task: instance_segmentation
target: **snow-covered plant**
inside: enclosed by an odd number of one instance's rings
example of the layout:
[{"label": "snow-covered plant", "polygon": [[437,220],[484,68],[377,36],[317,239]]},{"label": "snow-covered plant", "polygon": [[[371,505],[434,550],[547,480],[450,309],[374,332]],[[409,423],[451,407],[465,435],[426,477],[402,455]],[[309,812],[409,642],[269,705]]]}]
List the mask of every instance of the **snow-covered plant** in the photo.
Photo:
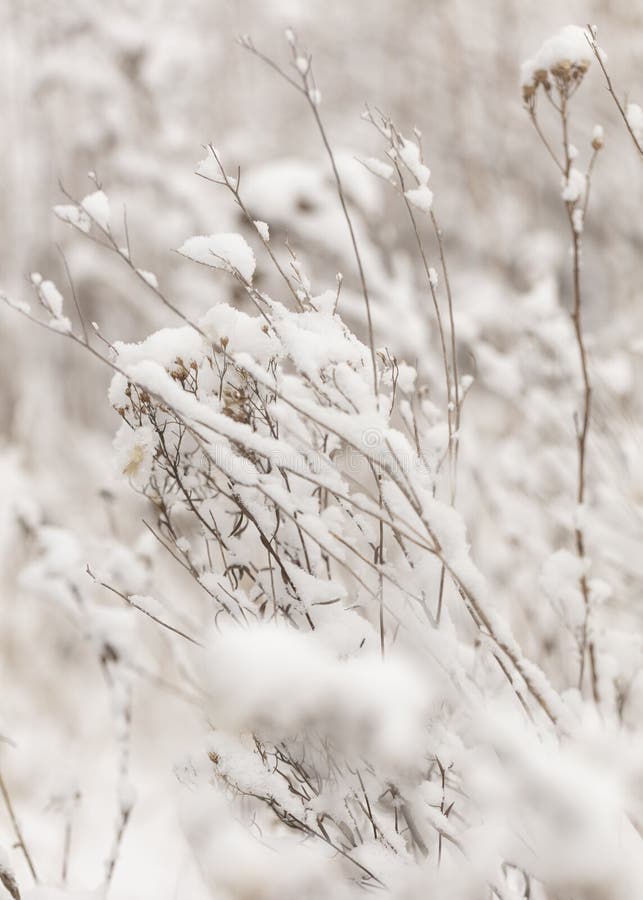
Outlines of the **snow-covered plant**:
[{"label": "snow-covered plant", "polygon": [[[594,129],[591,146],[592,152],[585,173],[575,166],[578,150],[570,142],[570,121],[569,104],[585,75],[591,59],[591,43],[586,31],[575,26],[568,26],[542,46],[535,58],[525,63],[521,73],[525,104],[537,133],[561,173],[563,199],[568,217],[572,247],[572,267],[573,297],[572,319],[577,345],[583,388],[582,409],[574,418],[578,453],[576,500],[578,509],[574,528],[576,551],[578,558],[578,582],[585,610],[580,631],[579,689],[583,687],[586,661],[588,657],[594,700],[600,702],[595,644],[590,632],[591,597],[587,574],[588,565],[583,517],[586,499],[586,457],[589,435],[592,392],[587,351],[582,321],[581,266],[581,241],[589,201],[592,171],[598,154],[603,146],[603,132],[599,125]],[[562,156],[559,160],[540,127],[536,112],[540,86],[560,117]]]},{"label": "snow-covered plant", "polygon": [[[101,185],[55,209],[59,218],[117,255],[141,285],[183,321],[135,343],[107,339],[98,323],[87,325],[77,303],[78,328],[56,285],[35,273],[30,280],[47,320],[38,319],[21,300],[13,306],[88,351],[113,371],[109,401],[121,421],[114,443],[117,466],[143,500],[147,531],[183,579],[166,584],[143,544],[99,544],[32,522],[42,552],[23,577],[78,618],[99,660],[112,698],[118,749],[118,816],[101,892],[108,890],[135,801],[129,769],[132,687],[138,674],[131,616],[153,620],[182,691],[201,711],[205,735],[176,770],[186,787],[185,830],[213,898],[347,898],[378,890],[396,898],[628,900],[636,896],[643,876],[641,726],[623,714],[641,668],[641,647],[626,645],[599,617],[611,587],[592,570],[592,495],[588,473],[592,388],[581,292],[582,241],[594,162],[604,143],[602,129],[594,129],[589,163],[583,171],[570,140],[569,105],[588,72],[595,47],[593,34],[571,26],[546,43],[522,71],[523,100],[538,134],[558,167],[572,250],[571,322],[535,290],[504,325],[505,343],[516,342],[529,391],[526,415],[554,434],[541,462],[573,511],[566,530],[556,521],[539,580],[529,581],[524,616],[536,623],[548,601],[565,640],[562,663],[550,673],[548,654],[528,630],[528,650],[513,629],[522,595],[484,576],[485,558],[474,562],[461,499],[461,459],[483,481],[465,437],[472,382],[461,347],[475,331],[459,339],[457,310],[420,131],[407,138],[389,117],[367,110],[365,117],[385,146],[362,164],[399,196],[418,255],[417,293],[432,312],[435,332],[425,354],[438,362],[411,364],[376,339],[373,284],[345,183],[327,133],[311,57],[288,30],[291,68],[281,68],[244,37],[241,44],[274,68],[307,102],[330,164],[353,270],[318,289],[297,246],[275,242],[270,221],[258,216],[244,193],[244,178],[210,145],[197,173],[229,194],[247,229],[188,237],[177,251],[241,293],[246,310],[221,301],[199,317],[189,317],[133,255],[127,232],[121,235]],[[545,388],[561,374],[571,403],[580,387],[572,462]],[[539,558],[544,547],[507,505],[506,532],[485,537],[506,551],[514,568],[531,536]],[[477,345],[482,379],[492,373],[499,393],[519,370],[482,338]],[[553,107],[561,125],[562,155],[553,148],[538,118],[541,96]],[[353,331],[341,316],[345,289],[359,293],[364,325]],[[275,288],[266,291],[257,275],[260,257],[271,267]],[[0,878],[11,892],[16,879],[1,857]],[[547,506],[538,480],[533,505]]]}]

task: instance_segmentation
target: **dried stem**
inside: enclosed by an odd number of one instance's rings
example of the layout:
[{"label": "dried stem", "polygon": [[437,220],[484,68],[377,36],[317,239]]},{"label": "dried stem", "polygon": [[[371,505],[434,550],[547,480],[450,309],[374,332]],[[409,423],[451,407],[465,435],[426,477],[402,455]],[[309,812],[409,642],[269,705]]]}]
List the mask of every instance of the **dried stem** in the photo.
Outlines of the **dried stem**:
[{"label": "dried stem", "polygon": [[641,158],[643,158],[643,146],[632,129],[625,109],[614,89],[611,79],[606,68],[602,53],[597,43],[595,30],[591,26],[587,26],[589,33],[587,36],[588,43],[597,61],[605,79],[607,89],[612,98],[625,125],[632,141]]},{"label": "dried stem", "polygon": [[[292,79],[285,71],[266,55],[258,51],[251,39],[244,36],[239,43],[272,68],[305,97],[312,113],[330,162],[342,210],[347,226],[358,270],[360,283],[366,311],[369,348],[371,357],[373,388],[374,396],[378,396],[377,370],[374,335],[368,286],[351,216],[348,209],[345,194],[333,151],[328,138],[327,133],[319,112],[317,95],[310,56],[308,56],[308,66],[304,73],[298,70],[301,80],[301,85]],[[300,55],[294,43],[291,46],[294,60]]]},{"label": "dried stem", "polygon": [[28,867],[35,883],[39,883],[39,879],[34,864],[31,854],[25,841],[24,836],[15,812],[9,791],[1,771],[0,772],[0,791],[15,834],[17,844],[24,856]]},{"label": "dried stem", "polygon": [[[589,657],[592,695],[597,705],[600,701],[595,649],[589,634],[591,599],[586,573],[587,558],[584,533],[581,521],[586,495],[586,463],[588,438],[590,427],[592,389],[590,380],[588,358],[582,322],[581,261],[581,235],[589,198],[589,186],[596,154],[596,147],[587,170],[585,196],[564,198],[572,243],[572,276],[573,292],[571,316],[578,353],[583,392],[580,416],[575,418],[577,453],[577,478],[576,497],[577,517],[574,531],[576,552],[582,567],[579,584],[584,606],[584,617],[580,641],[580,660],[578,686],[582,689],[585,671],[586,658]],[[555,81],[559,98],[558,104],[552,102],[560,116],[564,165],[559,163],[537,121],[535,110],[536,93],[527,101],[527,111],[540,139],[561,170],[565,188],[569,187],[573,160],[570,150],[569,135],[569,100],[579,84],[573,85],[565,75],[557,75]]]}]

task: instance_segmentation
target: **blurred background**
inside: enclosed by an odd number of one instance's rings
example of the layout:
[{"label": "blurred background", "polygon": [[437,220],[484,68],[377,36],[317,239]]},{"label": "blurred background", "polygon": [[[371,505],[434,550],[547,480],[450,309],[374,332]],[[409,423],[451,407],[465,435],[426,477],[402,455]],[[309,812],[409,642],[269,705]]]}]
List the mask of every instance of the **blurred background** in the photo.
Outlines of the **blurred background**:
[{"label": "blurred background", "polygon": [[[382,156],[382,140],[361,117],[366,102],[392,116],[402,133],[420,128],[453,283],[462,370],[476,376],[476,399],[463,431],[461,507],[470,524],[472,542],[482,568],[505,595],[515,625],[535,615],[520,599],[534,586],[543,560],[569,525],[576,363],[569,328],[569,239],[557,172],[533,131],[521,101],[518,65],[564,24],[596,24],[616,88],[643,102],[643,5],[626,0],[488,0],[340,0],[182,0],[0,0],[0,235],[0,288],[17,300],[31,300],[30,272],[53,279],[72,305],[63,255],[86,319],[97,321],[108,340],[140,340],[153,330],[176,322],[112,255],[83,239],[53,216],[51,207],[63,201],[60,185],[77,199],[92,191],[91,170],[109,195],[117,222],[124,208],[135,264],[155,273],[164,291],[192,316],[219,302],[243,303],[228,284],[170,252],[191,235],[242,228],[228,196],[193,173],[212,142],[230,170],[242,168],[242,194],[257,217],[269,222],[273,240],[289,238],[320,291],[333,286],[337,270],[348,276],[344,315],[363,336],[359,303],[351,295],[352,261],[322,147],[308,108],[288,86],[235,41],[249,32],[259,48],[288,65],[284,29],[290,25],[311,52],[329,138],[347,172],[347,186],[375,286],[377,342],[416,364],[429,383],[439,369],[434,332],[410,233],[393,192],[355,163],[355,157]],[[58,534],[82,534],[85,545],[68,552],[86,561],[125,541],[145,561],[156,552],[141,536],[141,511],[110,459],[117,419],[106,399],[109,373],[80,350],[2,306],[0,370],[0,617],[0,729],[17,747],[0,744],[0,762],[48,881],[57,879],[63,831],[51,802],[71,779],[83,793],[69,882],[86,889],[96,882],[113,827],[114,786],[108,700],[99,702],[101,676],[79,630],[46,589],[61,562],[34,535],[43,524]],[[584,291],[597,389],[594,463],[611,487],[593,499],[602,509],[601,523],[620,527],[626,559],[618,613],[639,616],[627,593],[639,575],[637,554],[643,493],[637,387],[643,341],[640,262],[643,232],[641,167],[597,70],[591,70],[573,103],[572,139],[586,163],[594,124],[604,125],[607,144],[596,165],[584,242]],[[203,724],[172,692],[159,693],[150,681],[138,706],[134,766],[142,795],[114,882],[114,898],[205,896],[181,833],[176,766]],[[554,642],[555,616],[542,611],[525,631],[525,643]],[[7,820],[0,811],[0,844],[12,843]],[[559,141],[551,110],[543,110],[543,126]],[[156,638],[146,630],[138,639],[145,657]],[[562,413],[550,410],[552,396],[565,398]]]}]

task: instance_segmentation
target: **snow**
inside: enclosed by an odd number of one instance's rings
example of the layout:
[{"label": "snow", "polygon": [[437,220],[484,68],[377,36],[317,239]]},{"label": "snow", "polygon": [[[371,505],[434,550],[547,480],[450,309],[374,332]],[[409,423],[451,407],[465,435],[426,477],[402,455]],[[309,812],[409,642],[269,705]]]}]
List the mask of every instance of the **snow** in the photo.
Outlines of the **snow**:
[{"label": "snow", "polygon": [[131,782],[122,780],[119,784],[118,789],[118,800],[121,813],[125,815],[130,813],[136,803],[137,797],[137,792],[135,787]]},{"label": "snow", "polygon": [[80,205],[85,212],[91,219],[97,223],[99,227],[105,231],[109,231],[110,225],[110,208],[108,198],[101,189],[83,198]]},{"label": "snow", "polygon": [[539,73],[556,72],[560,70],[564,71],[567,66],[575,68],[582,72],[588,68],[592,60],[593,54],[586,36],[586,30],[578,26],[570,25],[563,28],[556,34],[545,41],[535,56],[521,65],[521,85],[526,88],[534,85]]},{"label": "snow", "polygon": [[[115,91],[93,82],[81,149],[72,143],[70,180],[83,175],[89,150],[127,203],[129,236],[114,219],[113,247],[132,239],[133,259],[155,259],[155,274],[125,264],[95,241],[67,231],[64,250],[86,318],[99,318],[91,348],[120,369],[111,380],[114,446],[104,445],[103,369],[64,342],[5,310],[5,448],[0,448],[0,537],[10,667],[0,730],[13,736],[2,766],[42,879],[56,877],[71,802],[48,806],[49,781],[59,797],[61,764],[78,770],[68,888],[32,887],[19,848],[9,851],[24,895],[70,898],[99,879],[115,826],[138,798],[118,859],[110,896],[354,899],[367,893],[411,899],[546,896],[630,900],[640,894],[642,841],[629,823],[642,821],[643,640],[637,599],[643,579],[640,361],[631,355],[643,326],[632,303],[605,310],[605,286],[618,283],[624,298],[636,295],[635,190],[610,154],[593,172],[592,231],[582,262],[583,299],[593,328],[587,336],[595,404],[588,443],[586,499],[576,504],[578,449],[573,423],[583,411],[576,340],[569,314],[570,262],[564,216],[537,215],[541,195],[558,181],[517,104],[503,106],[507,69],[485,51],[487,36],[500,34],[507,63],[548,12],[515,17],[510,25],[472,3],[465,18],[452,6],[429,22],[419,7],[398,70],[411,63],[415,42],[433,65],[426,147],[444,170],[444,152],[461,140],[483,218],[459,215],[468,188],[459,154],[450,156],[445,194],[444,247],[452,289],[461,405],[457,455],[446,413],[455,411],[452,383],[449,397],[431,295],[439,290],[449,368],[455,378],[439,246],[426,228],[425,263],[411,241],[405,199],[415,210],[431,213],[430,175],[417,129],[405,140],[395,126],[370,132],[375,157],[355,161],[365,151],[359,131],[329,110],[329,134],[360,249],[374,324],[376,372],[372,373],[363,297],[336,184],[320,143],[297,142],[309,160],[273,159],[270,136],[227,127],[221,111],[221,145],[240,182],[249,222],[228,191],[214,191],[191,171],[177,173],[158,149],[161,131],[173,161],[190,157],[185,115],[198,114],[203,85],[234,88],[235,79],[213,77],[194,54],[200,44],[176,41],[184,20],[207,26],[207,16],[169,16],[166,40],[134,43],[127,13],[108,26],[107,44],[137,67],[144,90],[126,97],[130,82],[119,69]],[[39,320],[64,333],[71,328],[62,295],[37,272],[24,288],[29,253],[44,270],[49,255],[11,238],[17,199],[40,198],[37,166],[25,143],[29,191],[7,200],[12,291],[33,290],[47,308]],[[579,101],[573,96],[567,150],[576,166],[561,187],[577,236],[582,233],[591,123],[606,95],[601,72]],[[297,136],[307,103],[261,108],[246,90],[242,120]],[[315,88],[306,53],[293,38],[279,62],[305,89]],[[351,44],[351,16],[343,17],[357,86],[371,77],[372,41]],[[257,273],[252,248],[268,239],[299,292],[302,310],[268,259]],[[239,278],[217,278],[158,247],[179,245],[176,235],[206,232],[182,245],[183,254]],[[580,79],[585,64],[558,60],[545,77]],[[149,297],[159,282],[191,324],[172,319],[172,311]],[[76,32],[88,43],[103,14],[81,28],[70,27],[58,51],[66,55]],[[335,104],[346,72],[318,72]],[[134,118],[131,102],[144,103],[144,133],[124,142]],[[85,207],[69,205],[62,218],[90,231]],[[200,174],[222,182],[212,149],[199,166]],[[578,559],[574,529],[585,536],[587,559]],[[396,115],[409,97],[382,98]],[[47,747],[47,775],[31,747]],[[60,140],[81,141],[62,119]],[[333,135],[362,144],[341,152]],[[512,159],[511,178],[498,178],[498,166]],[[75,78],[65,90],[88,90],[84,78]],[[591,642],[581,677],[582,640]]]},{"label": "snow", "polygon": [[308,311],[294,317],[283,308],[275,307],[275,329],[284,350],[295,362],[300,370],[315,381],[319,378],[319,373],[329,366],[346,363],[362,367],[367,354],[366,348],[354,338],[348,340],[344,327],[339,318],[320,312]]},{"label": "snow", "polygon": [[11,865],[9,852],[0,844],[0,881],[8,893],[16,900],[20,900],[20,893],[15,874]]},{"label": "snow", "polygon": [[149,271],[142,269],[137,269],[136,271],[144,281],[157,291],[159,287],[158,280],[155,274]]},{"label": "snow", "polygon": [[[215,716],[220,728],[235,733],[268,727],[282,733],[295,733],[306,724],[311,724],[340,742],[356,743],[356,749],[374,745],[384,754],[390,765],[413,762],[412,744],[418,736],[417,715],[430,706],[430,691],[411,669],[393,660],[384,668],[378,659],[365,654],[341,661],[311,638],[287,627],[255,625],[244,631],[229,628],[213,634],[208,648],[211,715]],[[396,698],[394,720],[390,719],[392,698]]]},{"label": "snow", "polygon": [[561,196],[564,201],[571,203],[575,203],[584,199],[586,188],[586,177],[580,170],[572,166],[570,169],[568,178],[562,177],[562,189]]},{"label": "snow", "polygon": [[178,357],[182,357],[186,361],[202,355],[202,338],[192,326],[182,326],[177,328],[163,328],[151,334],[143,341],[136,343],[115,342],[114,346],[121,361],[125,364],[148,359],[153,360],[166,367],[170,368]]},{"label": "snow", "polygon": [[422,163],[420,148],[416,142],[406,139],[402,139],[400,147],[398,149],[398,154],[419,185],[426,185],[430,177],[430,169]]},{"label": "snow", "polygon": [[357,204],[359,208],[371,215],[375,215],[381,211],[382,207],[381,191],[379,186],[368,175],[360,161],[351,153],[344,151],[339,151],[335,156],[335,161],[342,180],[343,187],[348,197]]},{"label": "snow", "polygon": [[156,447],[156,434],[150,425],[144,425],[134,429],[123,422],[114,440],[115,462],[118,469],[124,475],[131,479],[133,483],[143,487],[147,483],[151,470],[153,458]]},{"label": "snow", "polygon": [[550,601],[558,610],[568,624],[575,628],[581,626],[585,615],[584,602],[579,586],[581,576],[587,573],[587,566],[575,555],[566,550],[559,550],[548,559],[544,564],[540,579],[540,585]]},{"label": "snow", "polygon": [[25,314],[29,314],[31,307],[26,301],[16,299],[7,295],[0,291],[0,299],[1,299],[14,309]]},{"label": "snow", "polygon": [[404,393],[411,393],[415,388],[417,377],[417,373],[416,369],[404,363],[398,365],[397,376],[397,388]]},{"label": "snow", "polygon": [[237,185],[237,179],[225,173],[225,177],[217,159],[222,160],[217,150],[209,147],[207,156],[199,162],[196,170],[198,174],[218,184],[223,184],[235,189]]},{"label": "snow", "polygon": [[256,316],[251,316],[226,304],[221,304],[209,310],[199,321],[199,325],[213,342],[220,343],[225,340],[227,350],[231,353],[247,352],[256,360],[267,362],[271,357],[278,355],[281,349],[279,341],[270,333],[266,333],[264,320]]},{"label": "snow", "polygon": [[162,620],[166,611],[164,607],[157,598],[149,595],[133,594],[129,598],[129,602],[138,609],[147,614],[153,616]]},{"label": "snow", "polygon": [[58,205],[54,206],[53,210],[56,216],[63,221],[70,224],[86,234],[90,232],[91,226],[91,221],[87,213],[80,206],[68,204],[66,205]]},{"label": "snow", "polygon": [[62,314],[63,302],[63,298],[53,282],[48,280],[42,280],[38,286],[38,290],[41,301],[47,310],[51,313],[54,318],[59,318]]},{"label": "snow", "polygon": [[267,223],[263,221],[259,220],[255,220],[254,225],[262,239],[266,243],[270,241],[269,227]]},{"label": "snow", "polygon": [[405,196],[414,207],[427,214],[431,211],[433,199],[433,193],[425,184],[421,184],[416,188],[405,191]]},{"label": "snow", "polygon": [[39,885],[28,890],[23,896],[24,900],[101,900],[102,894],[101,890],[93,891],[84,891],[70,890],[52,886]]},{"label": "snow", "polygon": [[69,318],[62,316],[57,316],[49,320],[48,326],[51,330],[56,331],[62,334],[70,334],[72,331],[72,324]]},{"label": "snow", "polygon": [[[336,253],[341,267],[353,264],[347,260],[344,232],[346,226],[337,199],[337,189],[327,164],[323,160],[313,163],[294,157],[285,157],[256,165],[245,170],[243,178],[243,199],[253,217],[270,223],[273,239],[275,233],[296,233],[307,254],[319,247]],[[337,149],[335,157],[346,197],[352,207],[353,223],[360,235],[364,232],[357,210],[362,210],[369,215],[374,215],[382,209],[382,192],[380,186],[355,158],[355,154]]]},{"label": "snow", "polygon": [[629,102],[626,107],[626,117],[629,125],[638,141],[643,140],[643,110],[639,104]]},{"label": "snow", "polygon": [[393,166],[378,159],[373,157],[370,157],[360,160],[365,167],[373,174],[386,180],[390,180],[394,174],[394,170]]},{"label": "snow", "polygon": [[572,222],[575,233],[580,234],[583,232],[584,224],[584,214],[582,209],[578,208],[573,211],[572,218]]},{"label": "snow", "polygon": [[[189,842],[205,882],[217,889],[211,895],[223,898],[257,898],[291,900],[326,900],[329,880],[333,885],[333,897],[337,900],[349,900],[354,894],[342,882],[342,865],[339,855],[330,853],[322,841],[302,841],[285,829],[278,833],[251,833],[239,823],[234,806],[221,798],[205,798],[193,794],[185,812],[186,830]],[[213,742],[211,753],[217,755],[220,761],[216,768],[228,772],[227,761],[243,759],[243,747],[219,740]],[[246,785],[248,790],[260,794],[263,786],[260,772],[252,777],[249,772],[251,766],[249,761],[244,772],[238,773],[235,766],[230,777],[234,782]],[[280,792],[276,799],[288,805],[287,797]]]},{"label": "snow", "polygon": [[251,283],[256,265],[254,254],[251,248],[242,236],[238,234],[223,233],[214,235],[190,237],[177,251],[181,254],[194,261],[216,268],[232,271],[236,270],[247,283]]}]

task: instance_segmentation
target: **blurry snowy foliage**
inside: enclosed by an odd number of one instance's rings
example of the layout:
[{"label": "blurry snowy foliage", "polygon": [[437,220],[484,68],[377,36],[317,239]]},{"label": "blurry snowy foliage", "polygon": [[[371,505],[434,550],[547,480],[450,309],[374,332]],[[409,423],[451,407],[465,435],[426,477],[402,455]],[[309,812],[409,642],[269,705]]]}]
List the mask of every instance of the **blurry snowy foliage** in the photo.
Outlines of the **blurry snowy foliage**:
[{"label": "blurry snowy foliage", "polygon": [[[537,12],[509,2],[387,5],[306,4],[246,2],[236,15],[209,4],[45,3],[29,0],[0,9],[10,141],[2,146],[2,294],[3,360],[0,545],[3,576],[0,729],[0,891],[34,900],[73,898],[352,898],[375,892],[401,899],[636,900],[643,880],[643,652],[641,611],[643,508],[639,380],[643,339],[638,312],[642,117],[636,90],[637,13],[616,3],[600,33],[561,24],[548,3]],[[267,51],[286,79],[255,58],[286,18],[315,40],[314,61],[291,29]]]}]

